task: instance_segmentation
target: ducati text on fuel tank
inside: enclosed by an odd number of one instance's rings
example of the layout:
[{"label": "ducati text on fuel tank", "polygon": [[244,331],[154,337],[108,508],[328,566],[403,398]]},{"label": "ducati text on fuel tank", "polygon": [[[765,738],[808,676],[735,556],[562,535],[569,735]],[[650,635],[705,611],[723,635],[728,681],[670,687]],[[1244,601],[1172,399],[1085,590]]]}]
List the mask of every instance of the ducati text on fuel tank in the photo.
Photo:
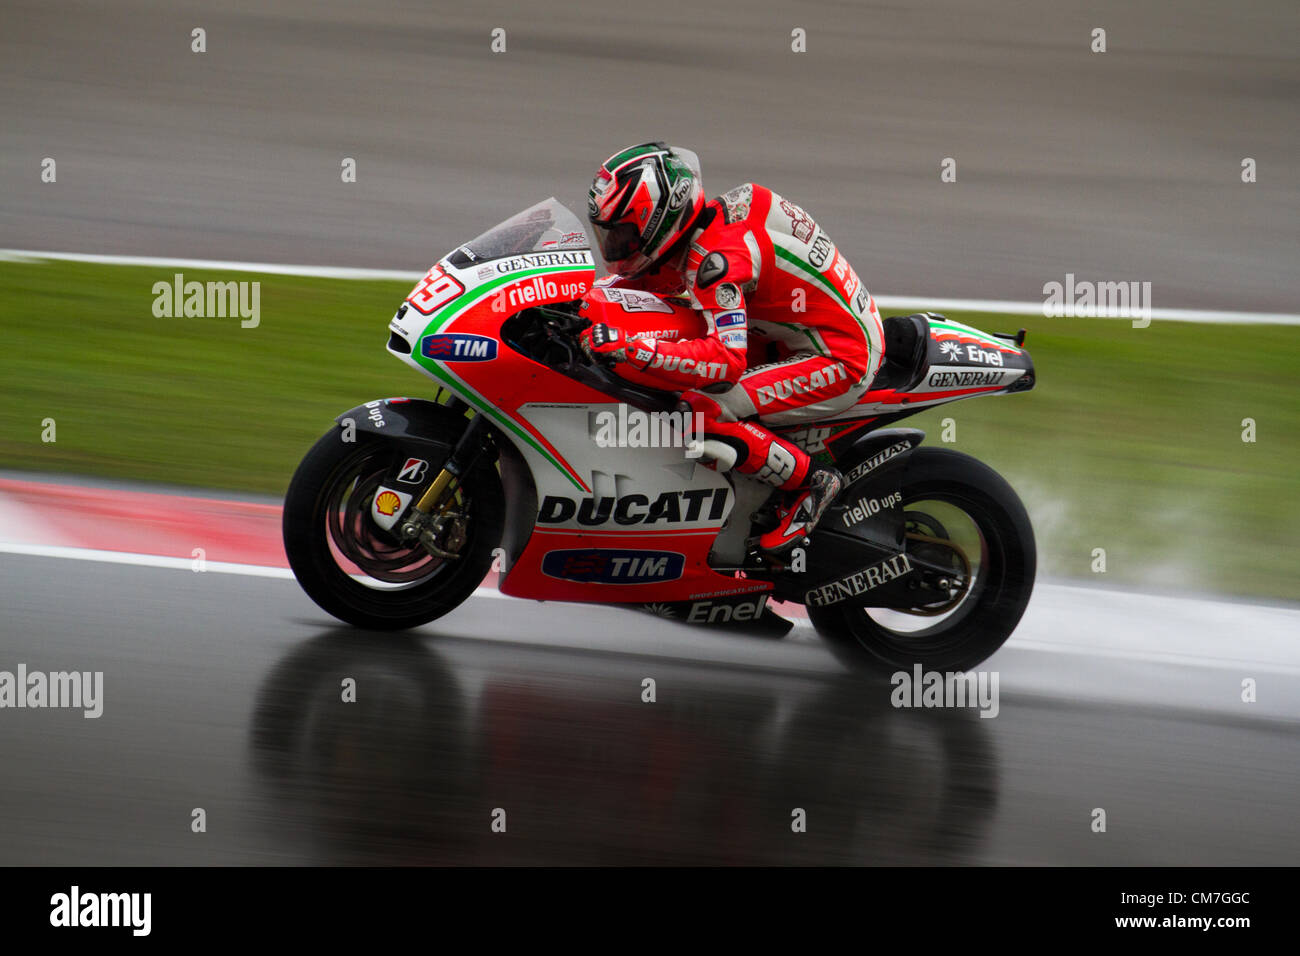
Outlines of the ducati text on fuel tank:
[{"label": "ducati text on fuel tank", "polygon": [[693,489],[681,492],[664,492],[653,500],[642,494],[631,494],[616,498],[609,496],[577,499],[549,494],[542,501],[537,520],[539,524],[563,524],[574,520],[583,525],[601,525],[610,521],[622,525],[654,524],[662,522],[668,524],[702,521],[721,521],[725,513],[729,492],[726,487]]}]

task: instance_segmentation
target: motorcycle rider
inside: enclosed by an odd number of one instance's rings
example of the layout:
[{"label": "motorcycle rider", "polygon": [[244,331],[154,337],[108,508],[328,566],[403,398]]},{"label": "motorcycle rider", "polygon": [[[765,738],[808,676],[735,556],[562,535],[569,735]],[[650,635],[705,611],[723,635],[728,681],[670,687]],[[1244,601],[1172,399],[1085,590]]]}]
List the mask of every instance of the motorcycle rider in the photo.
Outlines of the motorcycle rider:
[{"label": "motorcycle rider", "polygon": [[588,355],[615,364],[625,363],[682,395],[683,410],[704,413],[704,451],[720,470],[737,469],[786,492],[777,509],[778,525],[760,536],[760,549],[780,561],[808,536],[844,482],[836,468],[816,464],[803,448],[763,427],[815,421],[852,407],[869,386],[883,359],[884,330],[876,304],[846,260],[807,212],[763,186],[747,182],[710,201],[703,196],[698,157],[692,152],[657,141],[625,148],[602,163],[588,194],[588,216],[611,275],[597,285],[640,289],[663,295],[685,294],[707,323],[707,336],[684,340],[631,338],[620,328],[602,322],[583,331],[581,343]]}]

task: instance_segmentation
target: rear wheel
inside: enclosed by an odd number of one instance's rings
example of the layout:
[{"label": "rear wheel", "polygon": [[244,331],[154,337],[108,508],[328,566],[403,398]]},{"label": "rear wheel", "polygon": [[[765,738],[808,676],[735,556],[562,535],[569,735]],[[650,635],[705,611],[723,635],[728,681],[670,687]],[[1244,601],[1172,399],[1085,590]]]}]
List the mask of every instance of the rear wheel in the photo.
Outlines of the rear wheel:
[{"label": "rear wheel", "polygon": [[[353,442],[343,442],[336,428],[321,438],[299,465],[286,495],[283,517],[284,544],[291,568],[303,589],[323,610],[354,626],[383,630],[399,630],[418,626],[449,612],[471,595],[489,571],[504,523],[504,496],[498,472],[490,463],[479,463],[461,482],[450,503],[447,536],[440,541],[441,549],[456,557],[435,557],[420,542],[399,540],[397,533],[383,530],[371,518],[371,500],[396,459],[408,453],[398,443],[367,432],[357,432]],[[448,411],[444,439],[453,443],[466,424],[463,417]]]},{"label": "rear wheel", "polygon": [[921,665],[925,670],[956,671],[972,669],[993,654],[1016,628],[1031,595],[1036,567],[1036,549],[1030,521],[1016,493],[1002,477],[978,460],[955,451],[922,447],[912,453],[901,481],[909,554],[952,570],[954,585],[949,600],[909,609],[881,609],[845,603],[808,610],[811,621],[839,659],[853,668],[888,673]]}]

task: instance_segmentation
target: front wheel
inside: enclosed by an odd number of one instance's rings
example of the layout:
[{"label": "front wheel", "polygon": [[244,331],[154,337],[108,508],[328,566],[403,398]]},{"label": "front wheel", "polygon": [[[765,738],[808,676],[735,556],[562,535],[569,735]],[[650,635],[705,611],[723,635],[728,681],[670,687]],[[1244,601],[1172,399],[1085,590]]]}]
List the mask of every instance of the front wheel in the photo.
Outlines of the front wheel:
[{"label": "front wheel", "polygon": [[[460,523],[452,557],[436,557],[416,541],[403,541],[371,520],[371,500],[396,459],[408,453],[395,442],[367,432],[355,433],[355,441],[343,442],[340,430],[334,428],[317,442],[299,465],[286,494],[283,516],[283,536],[288,561],[300,585],[318,606],[339,619],[359,627],[381,630],[401,630],[424,624],[454,609],[473,593],[488,572],[503,529],[505,501],[499,476],[493,464],[482,461],[460,482],[449,508]],[[453,442],[465,425],[463,417],[448,411],[444,425],[447,434],[436,436]]]},{"label": "front wheel", "polygon": [[963,671],[976,667],[1001,647],[1017,625],[1030,599],[1036,570],[1036,546],[1028,515],[1011,486],[990,467],[967,455],[950,450],[921,447],[911,455],[901,480],[908,552],[921,553],[931,562],[948,561],[966,587],[946,605],[889,610],[845,603],[808,609],[810,620],[840,660],[852,668],[888,674],[920,664],[924,670]]}]

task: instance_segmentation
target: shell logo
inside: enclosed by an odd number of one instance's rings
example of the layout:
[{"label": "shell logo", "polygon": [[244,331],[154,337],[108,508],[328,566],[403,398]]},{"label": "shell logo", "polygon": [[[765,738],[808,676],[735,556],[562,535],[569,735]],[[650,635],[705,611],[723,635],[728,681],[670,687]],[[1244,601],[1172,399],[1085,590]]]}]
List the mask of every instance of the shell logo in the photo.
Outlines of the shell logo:
[{"label": "shell logo", "polygon": [[391,491],[384,491],[376,498],[375,503],[376,510],[381,514],[385,516],[390,516],[396,513],[401,503],[400,497],[395,493]]}]

